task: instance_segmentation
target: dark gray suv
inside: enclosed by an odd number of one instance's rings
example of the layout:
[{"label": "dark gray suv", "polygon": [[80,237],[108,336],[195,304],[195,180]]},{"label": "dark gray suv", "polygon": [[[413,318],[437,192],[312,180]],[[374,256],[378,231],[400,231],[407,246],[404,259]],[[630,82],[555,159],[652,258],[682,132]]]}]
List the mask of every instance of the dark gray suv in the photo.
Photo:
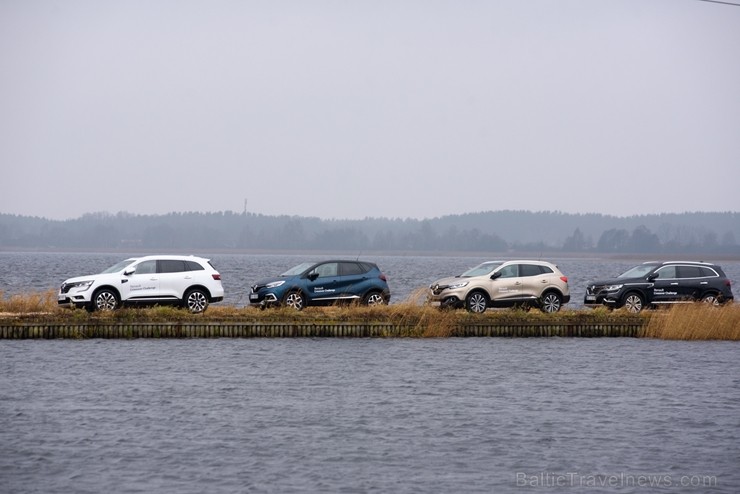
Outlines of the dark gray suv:
[{"label": "dark gray suv", "polygon": [[612,279],[590,282],[587,286],[584,304],[591,307],[604,305],[613,308],[626,308],[629,312],[638,313],[645,307],[666,304],[701,301],[717,305],[734,300],[730,281],[719,265],[709,263],[680,261],[682,262],[647,262],[634,267]]}]

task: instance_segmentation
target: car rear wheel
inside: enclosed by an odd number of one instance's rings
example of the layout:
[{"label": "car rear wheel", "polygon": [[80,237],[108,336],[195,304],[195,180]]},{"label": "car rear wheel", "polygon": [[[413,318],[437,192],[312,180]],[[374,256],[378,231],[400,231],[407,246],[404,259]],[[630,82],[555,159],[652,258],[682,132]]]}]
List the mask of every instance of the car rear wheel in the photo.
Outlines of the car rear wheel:
[{"label": "car rear wheel", "polygon": [[95,293],[92,300],[92,306],[91,304],[92,311],[111,311],[116,309],[119,305],[118,295],[113,290],[104,288]]},{"label": "car rear wheel", "polygon": [[644,307],[644,300],[640,293],[632,292],[627,294],[624,300],[624,307],[628,312],[633,313],[637,313],[641,312]]},{"label": "car rear wheel", "polygon": [[368,306],[381,305],[385,304],[385,300],[380,292],[374,291],[376,292],[371,292],[366,295],[363,299],[363,304]]},{"label": "car rear wheel", "polygon": [[301,292],[297,291],[293,291],[288,294],[285,298],[284,303],[286,306],[290,307],[299,311],[303,309],[305,305],[305,298]]},{"label": "car rear wheel", "polygon": [[205,311],[208,306],[208,296],[202,289],[192,289],[187,292],[183,300],[183,305],[192,313],[201,313]]},{"label": "car rear wheel", "polygon": [[481,313],[485,312],[489,302],[489,298],[484,293],[480,292],[473,292],[466,297],[466,309],[471,312],[477,313]]},{"label": "car rear wheel", "polygon": [[542,298],[541,303],[541,310],[546,313],[553,313],[557,312],[561,309],[562,303],[562,299],[556,292],[550,292],[545,294]]},{"label": "car rear wheel", "polygon": [[721,304],[721,300],[719,298],[716,294],[706,294],[701,300],[702,302],[715,307],[720,305]]}]

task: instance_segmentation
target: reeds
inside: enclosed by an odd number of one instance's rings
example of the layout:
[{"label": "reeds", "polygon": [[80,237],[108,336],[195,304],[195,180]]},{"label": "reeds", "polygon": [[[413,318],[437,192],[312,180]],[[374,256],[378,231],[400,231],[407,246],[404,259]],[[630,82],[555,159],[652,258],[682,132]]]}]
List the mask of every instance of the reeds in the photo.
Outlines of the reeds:
[{"label": "reeds", "polygon": [[38,292],[21,295],[16,295],[6,298],[0,290],[0,313],[28,314],[49,313],[58,310],[58,306],[56,296],[56,291],[52,290],[44,292]]},{"label": "reeds", "polygon": [[654,311],[650,316],[648,323],[644,328],[642,336],[652,338],[676,340],[740,340],[740,306],[732,303],[718,307],[700,303],[692,304],[678,305],[665,310]]},{"label": "reeds", "polygon": [[309,307],[299,312],[286,307],[262,310],[252,307],[239,308],[221,304],[212,304],[204,314],[191,314],[182,308],[167,306],[148,308],[125,308],[111,312],[88,312],[82,309],[71,310],[59,308],[56,301],[56,293],[52,291],[7,297],[0,291],[0,314],[18,321],[38,321],[83,324],[102,322],[132,323],[141,322],[252,322],[257,323],[284,322],[325,324],[346,322],[390,324],[396,327],[406,328],[403,335],[417,337],[454,337],[457,329],[466,325],[485,324],[502,324],[541,322],[556,325],[594,325],[633,322],[638,319],[643,328],[640,337],[685,340],[740,340],[740,305],[732,303],[718,308],[699,303],[680,305],[665,310],[645,311],[638,316],[620,310],[612,311],[600,308],[593,310],[566,310],[553,314],[545,314],[537,310],[489,310],[482,314],[474,314],[461,310],[442,310],[424,304],[425,290],[420,289],[403,302],[385,306],[344,305],[325,307]]}]

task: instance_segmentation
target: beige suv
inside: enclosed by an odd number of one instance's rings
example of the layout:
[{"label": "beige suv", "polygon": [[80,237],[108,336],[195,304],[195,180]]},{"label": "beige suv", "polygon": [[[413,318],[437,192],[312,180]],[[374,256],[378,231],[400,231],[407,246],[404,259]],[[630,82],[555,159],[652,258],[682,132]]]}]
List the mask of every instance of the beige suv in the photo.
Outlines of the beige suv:
[{"label": "beige suv", "polygon": [[529,260],[514,260],[510,261],[487,261],[455,277],[439,279],[430,285],[428,299],[431,304],[446,308],[465,308],[470,312],[482,313],[489,307],[539,307],[543,312],[550,313],[559,311],[564,304],[570,301],[568,279],[555,265],[548,262]]}]

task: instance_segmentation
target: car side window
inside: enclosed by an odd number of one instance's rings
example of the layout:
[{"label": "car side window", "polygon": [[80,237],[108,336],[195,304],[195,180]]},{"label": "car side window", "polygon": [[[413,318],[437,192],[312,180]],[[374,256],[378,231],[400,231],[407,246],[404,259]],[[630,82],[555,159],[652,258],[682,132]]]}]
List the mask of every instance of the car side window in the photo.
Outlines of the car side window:
[{"label": "car side window", "polygon": [[135,274],[150,274],[156,272],[156,261],[152,260],[144,261],[140,263],[136,266],[136,270]]},{"label": "car side window", "polygon": [[363,273],[365,271],[361,268],[363,267],[357,263],[353,262],[344,262],[340,264],[340,271],[342,276],[353,275],[358,275]]},{"label": "car side window", "polygon": [[158,263],[158,273],[173,273],[182,272],[186,271],[184,261],[180,260],[159,260]]},{"label": "car side window", "polygon": [[676,266],[666,266],[657,270],[656,272],[658,279],[664,280],[669,279],[673,279],[677,278],[676,273]]},{"label": "car side window", "polygon": [[701,277],[701,271],[700,267],[696,266],[678,266],[677,269],[679,278],[697,278]]},{"label": "car side window", "polygon": [[519,275],[522,277],[535,276],[540,276],[543,272],[540,266],[538,265],[523,264],[519,266]]},{"label": "car side window", "polygon": [[313,270],[316,274],[317,273],[319,278],[326,277],[337,276],[338,272],[338,263],[326,263],[318,266]]},{"label": "car side window", "polygon": [[704,277],[716,277],[720,276],[712,269],[707,267],[702,267],[700,268],[701,272],[701,276]]},{"label": "car side window", "polygon": [[375,266],[372,264],[365,262],[360,262],[359,264],[362,271],[362,273],[366,273],[372,270]]},{"label": "car side window", "polygon": [[194,261],[185,261],[186,270],[189,271],[195,271],[204,270],[203,266],[198,263]]},{"label": "car side window", "polygon": [[511,278],[518,277],[518,265],[514,264],[503,267],[499,272],[501,273],[500,278]]}]

